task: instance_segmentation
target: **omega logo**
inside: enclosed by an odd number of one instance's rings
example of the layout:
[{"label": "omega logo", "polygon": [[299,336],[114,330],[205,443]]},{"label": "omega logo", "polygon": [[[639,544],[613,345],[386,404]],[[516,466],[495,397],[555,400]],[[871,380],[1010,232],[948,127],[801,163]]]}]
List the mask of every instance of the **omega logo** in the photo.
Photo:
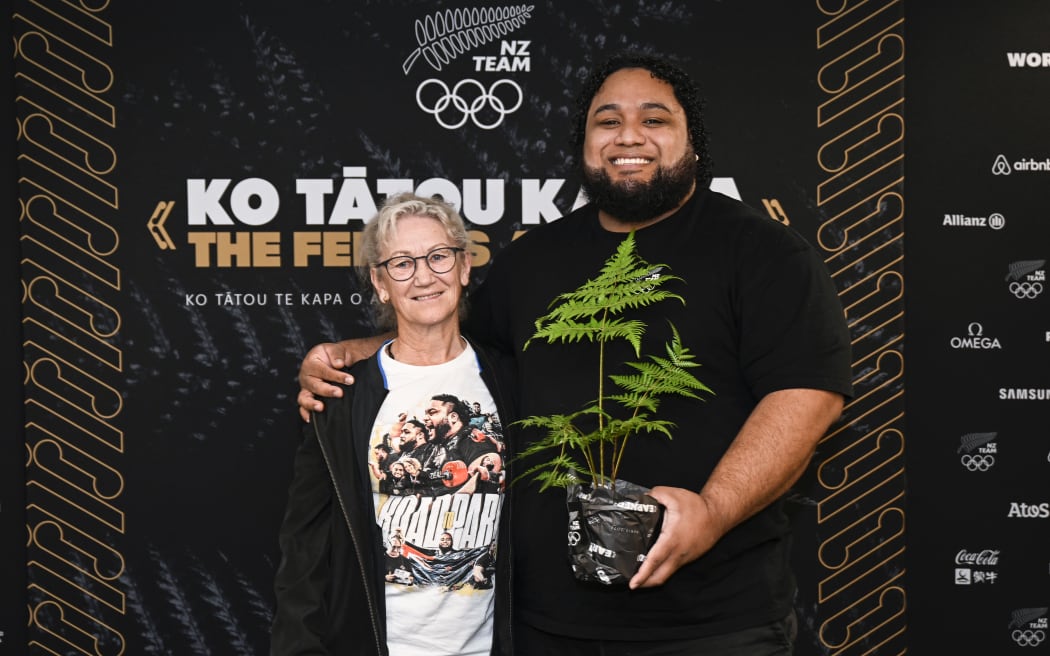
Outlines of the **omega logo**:
[{"label": "omega logo", "polygon": [[1002,349],[1001,344],[997,338],[984,337],[983,324],[976,322],[972,322],[967,327],[967,337],[951,337],[950,342],[951,348],[955,349],[978,350],[987,350]]}]

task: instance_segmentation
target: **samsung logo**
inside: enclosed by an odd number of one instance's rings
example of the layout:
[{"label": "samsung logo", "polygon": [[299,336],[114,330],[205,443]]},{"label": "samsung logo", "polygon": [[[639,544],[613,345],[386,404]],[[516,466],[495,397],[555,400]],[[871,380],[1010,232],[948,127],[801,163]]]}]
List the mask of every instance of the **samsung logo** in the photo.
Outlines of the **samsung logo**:
[{"label": "samsung logo", "polygon": [[1022,68],[1026,67],[1033,68],[1050,68],[1050,52],[1007,52],[1007,57],[1010,68]]},{"label": "samsung logo", "polygon": [[1050,389],[1032,388],[999,388],[999,400],[1050,400]]}]

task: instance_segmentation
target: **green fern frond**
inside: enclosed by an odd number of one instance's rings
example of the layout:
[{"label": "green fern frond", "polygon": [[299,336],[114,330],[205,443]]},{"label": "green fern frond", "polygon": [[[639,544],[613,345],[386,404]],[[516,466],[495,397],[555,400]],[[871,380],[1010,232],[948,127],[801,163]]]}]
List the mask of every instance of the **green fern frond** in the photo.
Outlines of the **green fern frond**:
[{"label": "green fern frond", "polygon": [[617,436],[618,441],[636,434],[644,432],[648,433],[659,432],[670,438],[671,434],[670,430],[676,425],[668,420],[650,419],[645,413],[632,417],[611,421],[608,430],[608,434]]},{"label": "green fern frond", "polygon": [[[663,272],[667,265],[647,263],[636,255],[634,234],[630,232],[602,268],[599,276],[584,283],[576,290],[558,295],[551,303],[549,312],[535,321],[536,333],[525,343],[525,349],[533,339],[543,339],[548,342],[605,341],[626,337],[638,353],[645,326],[639,322],[622,322],[616,317],[626,311],[641,308],[666,300],[685,301],[681,296],[658,288],[666,283],[680,278]],[[622,333],[624,324],[631,327]]]},{"label": "green fern frond", "polygon": [[531,478],[540,483],[540,492],[552,487],[566,488],[569,484],[580,481],[580,475],[586,473],[587,469],[580,466],[567,457],[560,457],[548,462],[531,468],[513,480],[512,485],[524,478]]},{"label": "green fern frond", "polygon": [[621,389],[642,394],[647,393],[653,396],[673,394],[695,398],[699,398],[694,391],[711,391],[691,373],[682,368],[673,366],[663,366],[658,362],[640,363],[624,363],[642,372],[635,375],[611,375],[610,379]]},{"label": "green fern frond", "polygon": [[562,320],[555,324],[549,324],[545,326],[538,325],[533,336],[526,341],[524,348],[528,348],[529,344],[535,339],[543,339],[550,343],[558,341],[565,343],[579,342],[585,340],[593,342],[602,330],[601,323],[593,320],[586,322],[578,322],[570,320]]},{"label": "green fern frond", "polygon": [[[590,405],[572,414],[531,417],[515,422],[520,426],[543,429],[546,436],[534,442],[517,456],[523,458],[556,449],[557,454],[543,463],[533,466],[515,478],[532,477],[541,483],[541,490],[551,487],[562,487],[586,477],[597,483],[615,480],[629,438],[637,433],[659,434],[671,439],[673,422],[651,418],[658,410],[661,397],[675,395],[700,399],[700,393],[714,393],[689,370],[700,366],[683,343],[675,326],[671,324],[672,338],[666,345],[666,357],[649,355],[646,361],[622,363],[636,370],[635,374],[611,375],[607,378],[617,389],[613,394],[606,393],[599,375],[597,398]],[[535,332],[523,345],[526,350],[533,340],[567,343],[587,341],[599,344],[597,371],[604,372],[605,343],[622,341],[631,345],[639,358],[646,325],[641,321],[622,318],[623,313],[666,301],[686,302],[682,296],[660,288],[664,284],[682,279],[666,272],[667,265],[648,263],[637,255],[634,232],[623,240],[601,268],[599,275],[572,291],[558,295],[548,307],[549,312],[535,321]],[[612,402],[629,412],[628,418],[615,418],[604,409]],[[595,428],[584,431],[577,422],[586,416]],[[583,463],[573,459],[569,452],[581,456]]]},{"label": "green fern frond", "polygon": [[628,410],[650,413],[656,413],[659,407],[659,399],[650,394],[648,390],[637,390],[630,393],[609,395],[609,400],[617,403],[622,407]]}]

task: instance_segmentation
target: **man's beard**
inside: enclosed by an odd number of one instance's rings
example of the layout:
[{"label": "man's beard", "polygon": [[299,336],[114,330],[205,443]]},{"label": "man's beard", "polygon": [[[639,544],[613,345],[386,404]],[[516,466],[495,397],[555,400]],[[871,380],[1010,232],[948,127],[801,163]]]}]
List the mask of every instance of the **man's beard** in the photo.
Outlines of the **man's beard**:
[{"label": "man's beard", "polygon": [[435,425],[435,435],[434,440],[439,441],[445,439],[449,434],[451,430],[451,426],[447,422],[442,422],[442,423]]},{"label": "man's beard", "polygon": [[620,221],[634,224],[643,223],[674,209],[683,202],[696,180],[697,161],[691,148],[680,160],[670,167],[659,166],[649,182],[633,180],[614,182],[606,171],[600,168],[590,168],[581,162],[582,176],[582,186],[589,200],[601,210]]}]

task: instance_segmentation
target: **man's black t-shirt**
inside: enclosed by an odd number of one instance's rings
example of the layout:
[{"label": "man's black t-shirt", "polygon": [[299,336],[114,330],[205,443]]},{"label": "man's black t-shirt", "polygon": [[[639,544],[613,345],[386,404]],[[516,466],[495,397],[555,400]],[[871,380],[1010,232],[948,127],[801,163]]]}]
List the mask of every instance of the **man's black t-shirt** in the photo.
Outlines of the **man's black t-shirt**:
[{"label": "man's black t-shirt", "polygon": [[[645,434],[632,437],[619,477],[644,486],[667,485],[699,491],[759,399],[769,392],[791,388],[815,388],[851,394],[850,340],[841,305],[823,263],[811,246],[793,230],[719,193],[700,189],[679,212],[635,233],[639,254],[658,270],[679,277],[660,288],[681,296],[685,303],[667,300],[638,311],[635,316],[648,324],[641,354],[664,355],[673,324],[700,365],[693,373],[714,392],[700,401],[672,396],[661,401],[658,417],[674,422],[673,439]],[[731,631],[780,619],[790,611],[795,585],[789,562],[789,524],[779,501],[729,532],[710,552],[676,572],[663,587],[641,590],[577,583],[566,560],[566,503],[561,489],[539,493],[537,484],[520,482],[513,489],[512,532],[517,609],[524,621],[550,632],[584,638],[641,639],[692,637]],[[517,356],[521,417],[577,411],[597,396],[597,347],[588,343],[552,344],[535,340],[524,353],[522,347],[555,297],[594,277],[626,235],[602,229],[594,206],[586,206],[555,222],[529,231],[500,253],[473,299],[467,326],[473,335]],[[606,374],[627,373],[621,363],[637,359],[627,346],[611,345]],[[536,435],[518,433],[518,451]],[[539,459],[520,463],[515,471],[523,471]]]}]

